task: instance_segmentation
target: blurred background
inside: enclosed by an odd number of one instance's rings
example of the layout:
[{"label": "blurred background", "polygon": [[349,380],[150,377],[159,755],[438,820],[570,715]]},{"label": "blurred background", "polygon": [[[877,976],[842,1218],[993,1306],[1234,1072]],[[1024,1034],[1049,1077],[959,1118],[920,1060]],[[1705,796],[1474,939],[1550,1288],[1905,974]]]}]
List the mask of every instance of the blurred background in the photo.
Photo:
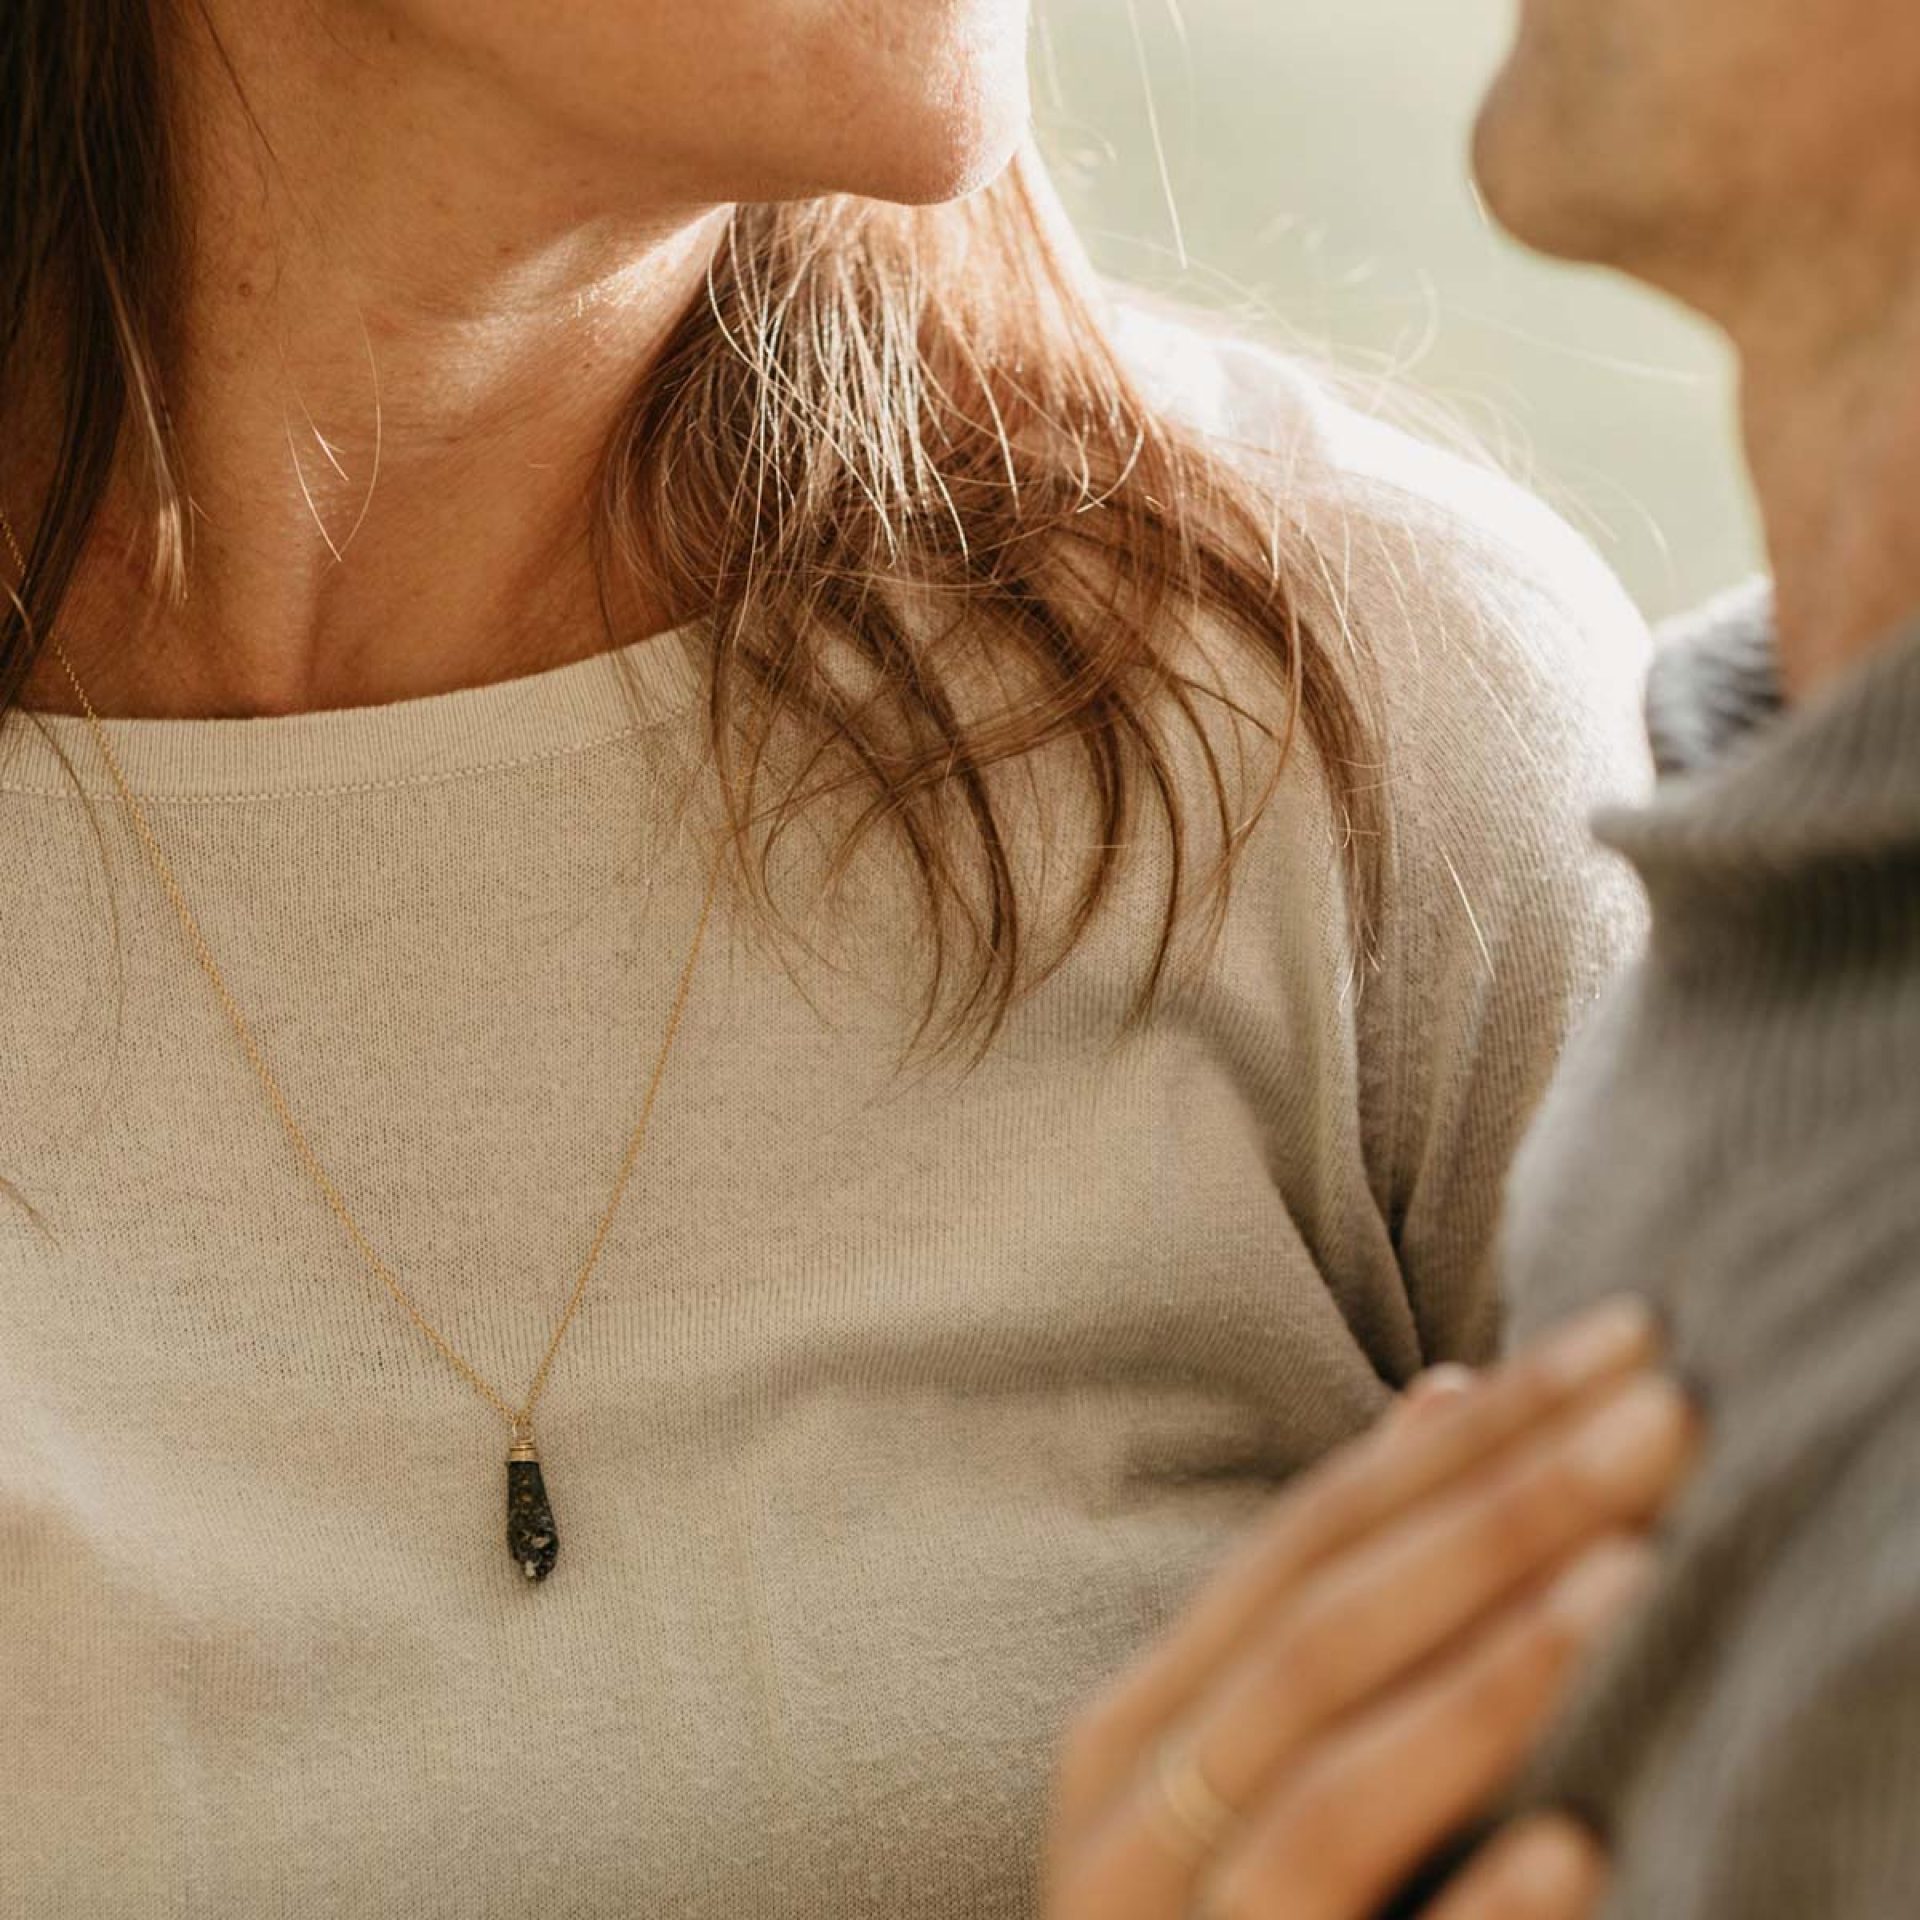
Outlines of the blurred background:
[{"label": "blurred background", "polygon": [[1243,318],[1254,331],[1442,408],[1451,421],[1587,532],[1656,620],[1685,609],[1763,564],[1736,440],[1731,362],[1718,336],[1677,307],[1614,276],[1542,261],[1506,239],[1483,213],[1466,174],[1466,148],[1475,107],[1511,33],[1509,0],[1040,0],[1035,80],[1042,143],[1081,231],[1105,271]]}]

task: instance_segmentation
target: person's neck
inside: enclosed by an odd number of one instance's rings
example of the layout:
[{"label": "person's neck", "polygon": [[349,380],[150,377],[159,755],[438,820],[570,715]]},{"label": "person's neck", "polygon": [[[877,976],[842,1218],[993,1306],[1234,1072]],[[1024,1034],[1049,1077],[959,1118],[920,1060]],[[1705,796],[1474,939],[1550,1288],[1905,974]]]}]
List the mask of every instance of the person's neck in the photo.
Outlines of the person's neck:
[{"label": "person's neck", "polygon": [[[396,88],[393,61],[364,62],[314,22],[310,44],[253,44],[240,6],[224,10],[223,39],[273,151],[268,159],[209,48],[189,45],[179,107],[194,135],[183,162],[195,241],[177,348],[165,378],[189,500],[190,593],[182,609],[149,595],[140,491],[116,477],[58,626],[61,642],[101,714],[140,717],[259,715],[373,704],[477,685],[557,665],[672,624],[694,611],[616,599],[617,631],[609,638],[588,547],[598,465],[614,423],[646,362],[699,291],[725,209],[597,205],[581,182],[618,172],[521,123],[479,81],[427,65]],[[49,649],[30,676],[21,705],[67,712],[79,703]],[[0,503],[19,525],[24,508],[11,467],[0,479]]]},{"label": "person's neck", "polygon": [[1920,612],[1920,265],[1890,280],[1882,260],[1842,297],[1846,273],[1808,272],[1752,303],[1755,324],[1730,328],[1741,356],[1743,428],[1775,577],[1779,659],[1786,697],[1802,701],[1892,642]]}]

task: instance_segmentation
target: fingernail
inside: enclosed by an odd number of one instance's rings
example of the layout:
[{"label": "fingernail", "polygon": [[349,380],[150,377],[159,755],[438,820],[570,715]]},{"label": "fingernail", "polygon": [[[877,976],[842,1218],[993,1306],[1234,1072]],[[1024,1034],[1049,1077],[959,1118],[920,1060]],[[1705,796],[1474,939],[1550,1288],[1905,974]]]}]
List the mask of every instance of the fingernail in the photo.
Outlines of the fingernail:
[{"label": "fingernail", "polygon": [[1406,1389],[1406,1399],[1415,1405],[1438,1401],[1456,1401],[1473,1390],[1480,1379],[1471,1369],[1456,1363],[1442,1363],[1415,1376]]},{"label": "fingernail", "polygon": [[1639,1295],[1625,1294],[1614,1297],[1546,1337],[1539,1351],[1540,1361],[1554,1377],[1570,1387],[1649,1358],[1659,1349],[1663,1333],[1662,1320],[1650,1301]]},{"label": "fingernail", "polygon": [[1515,1846],[1508,1860],[1508,1885],[1502,1891],[1528,1913],[1591,1912],[1595,1888],[1594,1844],[1578,1821],[1553,1818],[1533,1826]]},{"label": "fingernail", "polygon": [[1549,1602],[1553,1611],[1579,1629],[1591,1631],[1604,1627],[1644,1591],[1657,1565],[1653,1552],[1639,1541],[1612,1538],[1590,1549],[1554,1583]]},{"label": "fingernail", "polygon": [[1637,1380],[1587,1419],[1571,1442],[1571,1464],[1577,1472],[1599,1485],[1617,1488],[1637,1488],[1657,1480],[1673,1460],[1676,1447],[1686,1434],[1691,1414],[1681,1389],[1666,1377],[1654,1375]]}]

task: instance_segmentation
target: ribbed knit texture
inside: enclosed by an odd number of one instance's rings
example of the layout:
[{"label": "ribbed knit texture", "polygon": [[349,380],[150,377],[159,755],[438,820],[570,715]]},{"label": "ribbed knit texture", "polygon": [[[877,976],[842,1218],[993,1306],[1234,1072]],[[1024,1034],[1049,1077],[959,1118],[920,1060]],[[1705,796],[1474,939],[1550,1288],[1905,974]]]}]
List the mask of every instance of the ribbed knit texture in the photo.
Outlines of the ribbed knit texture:
[{"label": "ribbed knit texture", "polygon": [[[1521,1332],[1617,1285],[1644,1288],[1672,1313],[1679,1359],[1709,1387],[1711,1451],[1668,1530],[1661,1581],[1565,1719],[1527,1792],[1601,1808],[1619,1834],[1614,1920],[1901,1920],[1920,1911],[1920,629],[1780,718],[1754,673],[1752,610],[1730,603],[1720,646],[1705,634],[1655,676],[1665,738],[1716,739],[1719,758],[1667,782],[1650,808],[1606,815],[1602,832],[1643,874],[1655,915],[1651,951],[1584,1034],[1515,1172],[1510,1277]],[[1720,720],[1697,727],[1678,709],[1709,705]],[[1725,726],[1746,685],[1746,728]]]},{"label": "ribbed knit texture", "polygon": [[[1368,1423],[1423,1361],[1487,1354],[1498,1338],[1491,1233],[1501,1176],[1571,1025],[1639,940],[1638,902],[1580,831],[1596,801],[1642,790],[1644,629],[1586,547],[1517,491],[1336,408],[1282,361],[1153,321],[1128,336],[1164,404],[1287,460],[1289,503],[1312,518],[1382,675],[1396,819],[1382,971],[1359,992],[1330,808],[1306,750],[1251,845],[1223,941],[1136,1040],[1110,1044],[1151,949],[1166,868],[1143,852],[1092,935],[971,1077],[894,1073],[925,979],[900,963],[909,896],[863,860],[841,920],[805,913],[814,875],[804,834],[782,884],[822,958],[765,939],[723,898],[635,1179],[540,1408],[538,1433],[563,1545],[551,1580],[530,1588],[503,1546],[506,1429],[380,1290],[295,1158],[135,844],[83,722],[11,720],[0,744],[0,1170],[20,1198],[0,1205],[0,1913],[108,1918],[668,1916],[713,1920],[1007,1920],[1034,1913],[1046,1782],[1070,1715],[1162,1627],[1289,1475]],[[262,720],[112,722],[112,738],[297,1115],[367,1233],[440,1327],[511,1398],[523,1392],[574,1279],[636,1116],[693,925],[713,808],[700,766],[702,642],[689,631],[501,685],[370,709]]]}]

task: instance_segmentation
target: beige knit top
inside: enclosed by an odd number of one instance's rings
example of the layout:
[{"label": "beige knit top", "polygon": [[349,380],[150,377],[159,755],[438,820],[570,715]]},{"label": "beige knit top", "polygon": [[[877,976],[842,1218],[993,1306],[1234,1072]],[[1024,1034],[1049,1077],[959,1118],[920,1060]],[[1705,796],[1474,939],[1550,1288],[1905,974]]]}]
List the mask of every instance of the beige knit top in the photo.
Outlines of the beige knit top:
[{"label": "beige knit top", "polygon": [[[1274,355],[1135,314],[1127,350],[1165,405],[1276,453],[1384,682],[1395,827],[1381,971],[1359,988],[1328,803],[1304,750],[1249,850],[1222,942],[1143,1034],[1111,1045],[1157,919],[1164,869],[1143,855],[1112,913],[970,1077],[894,1070],[924,983],[886,971],[885,906],[816,959],[771,945],[722,900],[635,1179],[540,1407],[540,1447],[564,1545],[552,1578],[530,1585],[503,1546],[506,1429],[380,1290],[295,1157],[143,859],[82,720],[13,718],[0,738],[0,1569],[0,1913],[105,1916],[686,1916],[688,1920],[1007,1920],[1033,1913],[1045,1783],[1075,1704],[1152,1637],[1289,1474],[1368,1422],[1423,1362],[1489,1352],[1497,1333],[1488,1253],[1503,1170],[1570,1027],[1640,937],[1634,892],[1583,833],[1594,803],[1639,791],[1645,630],[1585,544],[1509,485],[1346,410]],[[524,1391],[587,1248],[651,1070],[705,879],[697,806],[675,827],[667,808],[700,767],[700,645],[685,632],[507,683],[365,709],[255,720],[111,722],[111,737],[292,1107],[363,1228],[439,1328],[511,1398]]]}]

